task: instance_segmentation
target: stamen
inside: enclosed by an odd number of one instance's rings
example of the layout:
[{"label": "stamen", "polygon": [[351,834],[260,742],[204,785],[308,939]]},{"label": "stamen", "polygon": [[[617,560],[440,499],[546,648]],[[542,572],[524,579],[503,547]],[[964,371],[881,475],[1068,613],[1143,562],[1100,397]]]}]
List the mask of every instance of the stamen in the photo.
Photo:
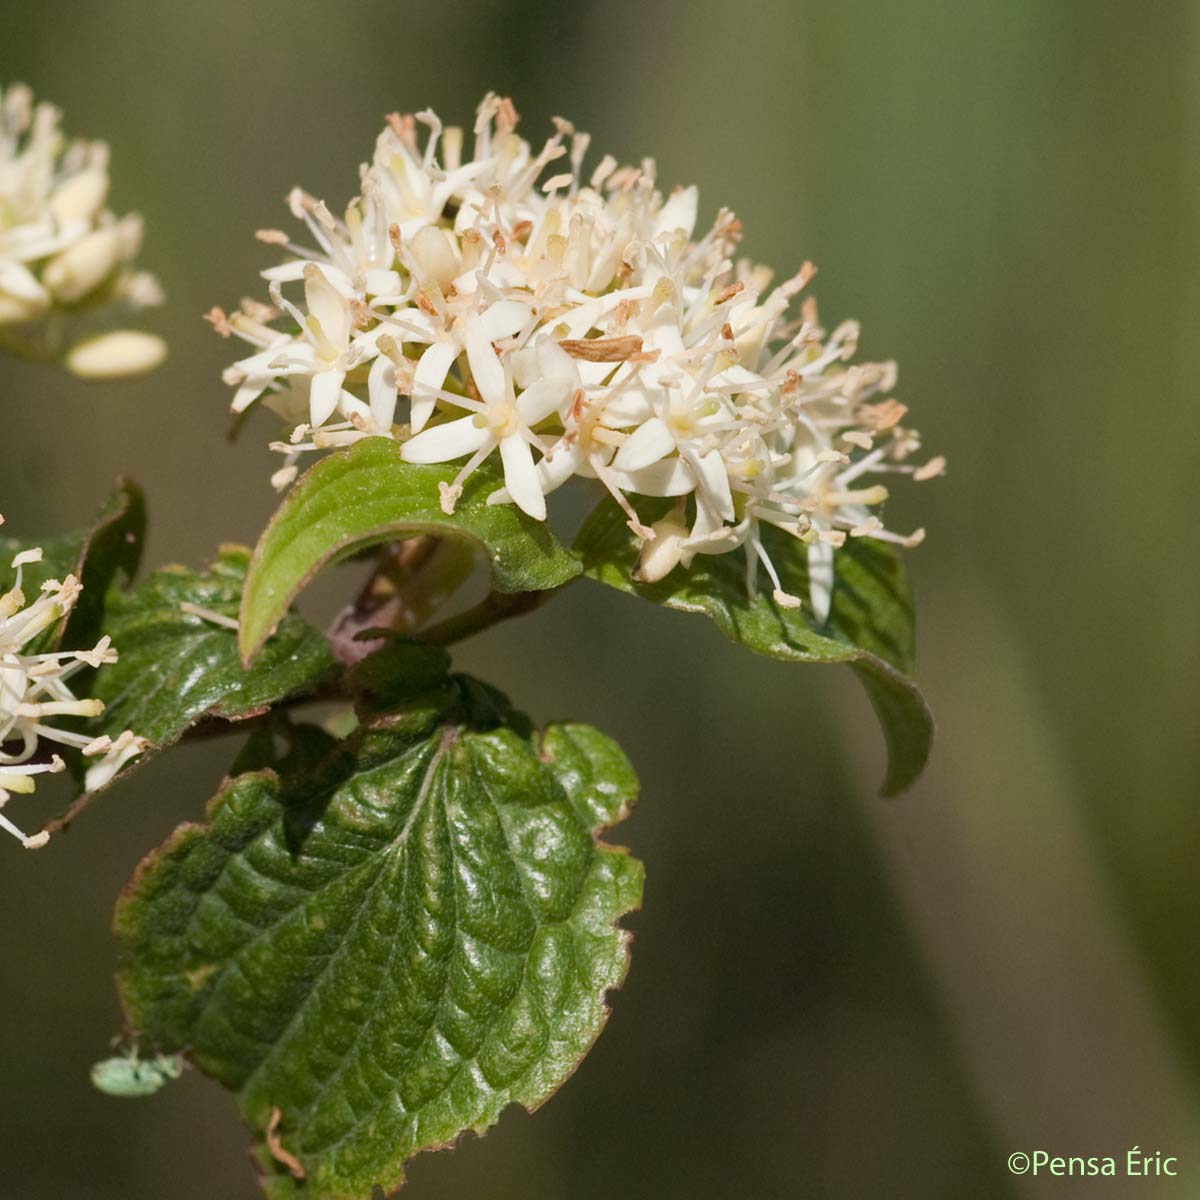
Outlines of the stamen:
[{"label": "stamen", "polygon": [[196,616],[208,622],[237,632],[240,627],[238,620],[197,604],[182,600],[179,605],[180,610],[190,615]]}]

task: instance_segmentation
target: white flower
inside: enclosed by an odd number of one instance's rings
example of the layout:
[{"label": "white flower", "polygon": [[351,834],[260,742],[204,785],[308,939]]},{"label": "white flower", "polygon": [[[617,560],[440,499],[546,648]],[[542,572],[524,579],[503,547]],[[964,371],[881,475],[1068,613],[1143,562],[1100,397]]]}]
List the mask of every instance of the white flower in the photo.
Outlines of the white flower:
[{"label": "white flower", "polygon": [[[598,480],[622,507],[642,546],[638,577],[655,581],[700,555],[744,550],[749,588],[764,569],[779,605],[800,604],[784,587],[762,531],[770,525],[802,541],[809,566],[809,602],[819,622],[829,618],[836,548],[848,537],[874,537],[910,545],[920,539],[887,531],[878,514],[887,491],[867,476],[904,473],[922,480],[942,471],[943,460],[912,466],[920,438],[899,424],[905,408],[887,396],[896,380],[892,363],[851,365],[859,334],[854,321],[825,333],[811,299],[789,312],[815,271],[810,264],[775,288],[769,270],[735,258],[742,226],[726,209],[698,236],[699,196],[695,187],[658,190],[653,160],[622,168],[609,156],[585,174],[588,137],[560,118],[539,151],[519,136],[512,103],[490,94],[479,107],[469,156],[463,130],[444,126],[432,112],[390,117],[343,220],[303,192],[292,192],[291,207],[317,245],[309,250],[272,230],[259,236],[288,250],[292,260],[264,272],[274,303],[209,314],[220,333],[240,335],[259,350],[227,371],[237,414],[261,400],[292,426],[275,486],[290,484],[300,454],[378,435],[399,439],[404,459],[417,463],[462,462],[453,484],[443,486],[442,504],[452,511],[469,476],[498,451],[504,482],[488,502],[515,504],[536,520],[546,517],[546,497],[575,476]],[[637,497],[675,498],[670,514],[649,529],[638,516]],[[304,282],[304,305],[285,298],[284,290]]]},{"label": "white flower", "polygon": [[60,331],[50,328],[50,315],[78,319],[82,308],[101,306],[137,309],[163,302],[155,278],[129,268],[142,243],[142,222],[135,214],[118,219],[107,207],[109,151],[104,142],[64,141],[58,109],[44,102],[35,105],[30,88],[16,83],[0,93],[0,330],[12,347],[39,356],[61,357]]},{"label": "white flower", "polygon": [[562,406],[565,389],[561,377],[545,376],[515,395],[511,363],[502,363],[489,338],[484,318],[473,315],[466,320],[465,350],[473,381],[483,401],[477,405],[467,398],[456,398],[454,403],[474,410],[474,415],[438,425],[416,435],[401,448],[404,459],[417,463],[443,462],[470,455],[468,462],[452,485],[443,490],[443,507],[451,513],[466,477],[497,447],[502,459],[507,496],[529,515],[542,521],[546,515],[544,488],[533,457],[533,449],[543,452],[542,442],[532,430]]},{"label": "white flower", "polygon": [[[115,662],[117,655],[106,636],[92,650],[27,653],[30,642],[68,617],[82,588],[73,576],[45,582],[35,600],[28,603],[21,587],[24,567],[42,560],[41,549],[20,552],[11,562],[17,573],[15,586],[0,596],[0,810],[14,794],[32,794],[37,775],[61,771],[65,765],[58,755],[45,755],[43,742],[74,747],[95,761],[88,769],[85,786],[91,791],[105,783],[128,761],[144,750],[148,742],[126,730],[114,742],[106,737],[95,739],[56,727],[53,720],[64,716],[97,717],[105,708],[99,700],[76,698],[67,682],[81,670]],[[0,826],[21,840],[25,848],[37,848],[47,843],[47,832],[28,836],[0,811]]]}]

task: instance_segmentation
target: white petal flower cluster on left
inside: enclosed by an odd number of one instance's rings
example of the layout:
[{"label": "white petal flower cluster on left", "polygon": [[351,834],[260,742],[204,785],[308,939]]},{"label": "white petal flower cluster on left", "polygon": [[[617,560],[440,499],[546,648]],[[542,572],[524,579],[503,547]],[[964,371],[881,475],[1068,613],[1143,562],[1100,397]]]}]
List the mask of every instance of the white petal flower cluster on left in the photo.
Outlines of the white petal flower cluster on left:
[{"label": "white petal flower cluster on left", "polygon": [[[745,553],[748,589],[764,569],[778,604],[795,607],[802,601],[785,590],[763,534],[773,527],[800,540],[807,555],[810,604],[819,621],[829,616],[836,548],[859,536],[914,546],[923,536],[886,530],[878,512],[888,493],[879,476],[926,479],[942,473],[943,459],[917,461],[921,441],[890,392],[896,376],[893,363],[851,363],[859,333],[854,321],[824,330],[811,299],[788,311],[814,272],[810,264],[774,287],[770,270],[734,256],[742,224],[726,209],[697,237],[698,195],[694,187],[658,190],[653,160],[622,168],[608,155],[585,174],[588,137],[562,118],[539,150],[518,135],[512,102],[490,94],[478,108],[469,155],[463,129],[445,127],[433,112],[390,117],[343,218],[297,188],[289,202],[315,245],[305,247],[278,230],[260,230],[259,239],[286,252],[289,260],[264,272],[272,302],[245,301],[235,314],[215,309],[207,316],[224,336],[237,335],[256,348],[226,371],[236,415],[262,402],[291,428],[276,486],[293,481],[299,454],[377,435],[403,441],[402,456],[413,463],[463,462],[442,491],[442,507],[452,512],[470,475],[493,453],[501,460],[504,484],[489,501],[515,504],[536,520],[546,518],[546,497],[575,475],[598,481],[622,507],[641,545],[638,577],[652,583],[701,554]],[[669,498],[666,514],[649,526],[639,518],[636,497]],[[397,396],[409,397],[405,422],[397,423]]]},{"label": "white petal flower cluster on left", "polygon": [[[21,587],[24,568],[43,559],[41,549],[21,551],[11,562],[17,573],[15,587],[0,595],[0,810],[14,794],[33,793],[38,775],[63,771],[65,762],[56,754],[46,752],[45,742],[72,747],[91,760],[84,782],[89,792],[104,785],[130,760],[142,752],[148,743],[127,729],[115,739],[105,736],[95,739],[54,725],[56,719],[64,717],[96,717],[105,709],[99,699],[77,699],[69,685],[71,678],[86,668],[98,668],[118,658],[107,636],[89,651],[27,652],[30,643],[70,614],[83,587],[74,576],[44,582],[37,597],[29,603]],[[45,845],[49,835],[43,831],[30,837],[0,811],[0,826],[19,839],[27,849]]]},{"label": "white petal flower cluster on left", "polygon": [[112,378],[148,371],[161,363],[167,351],[163,339],[140,331],[112,329],[98,334],[93,327],[99,319],[111,326],[113,315],[162,303],[162,292],[154,275],[132,268],[142,242],[142,219],[134,213],[118,218],[107,208],[109,147],[104,142],[66,141],[60,127],[61,112],[47,102],[36,103],[28,86],[15,84],[0,92],[0,345],[33,358],[62,361],[71,371],[86,378]]}]

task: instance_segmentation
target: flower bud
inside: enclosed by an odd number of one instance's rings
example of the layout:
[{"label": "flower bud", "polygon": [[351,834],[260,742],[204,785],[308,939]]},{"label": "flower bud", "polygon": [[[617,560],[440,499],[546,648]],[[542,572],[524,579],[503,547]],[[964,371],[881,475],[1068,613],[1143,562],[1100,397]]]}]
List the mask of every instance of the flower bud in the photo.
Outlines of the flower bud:
[{"label": "flower bud", "polygon": [[[154,277],[129,266],[141,247],[144,223],[136,214],[118,218],[107,207],[110,182],[108,146],[102,142],[68,139],[60,128],[61,114],[51,103],[35,104],[29,87],[18,84],[0,90],[0,328],[5,331],[4,349],[39,362],[61,362],[68,347],[80,352],[84,371],[99,378],[90,368],[91,353],[82,353],[80,339],[124,319],[114,314],[163,302],[162,293]],[[121,351],[143,371],[161,360],[161,343],[152,354],[145,342],[135,351],[126,343]],[[121,342],[109,345],[110,356]]]},{"label": "flower bud", "polygon": [[107,197],[109,182],[107,172],[96,168],[89,168],[65,180],[54,193],[49,203],[50,214],[61,224],[76,222],[91,222],[103,210]]},{"label": "flower bud", "polygon": [[32,273],[22,264],[14,262],[0,262],[0,325],[24,323],[39,315],[49,304],[49,295]]},{"label": "flower bud", "polygon": [[87,339],[76,344],[68,353],[65,360],[66,368],[81,379],[106,380],[147,373],[159,367],[167,356],[167,347],[163,339],[148,333],[130,330],[122,330]]},{"label": "flower bud", "polygon": [[58,301],[69,304],[77,302],[94,290],[109,277],[122,259],[122,238],[118,228],[110,226],[93,232],[57,256],[45,268],[42,278]]},{"label": "flower bud", "polygon": [[685,519],[682,505],[677,505],[664,517],[652,524],[654,537],[643,544],[634,576],[641,583],[656,583],[665,577],[681,562],[684,552],[683,542],[690,535]]},{"label": "flower bud", "polygon": [[435,226],[425,226],[418,231],[409,244],[409,250],[421,272],[428,278],[432,279],[444,290],[460,271],[460,263],[450,241],[445,232]]}]

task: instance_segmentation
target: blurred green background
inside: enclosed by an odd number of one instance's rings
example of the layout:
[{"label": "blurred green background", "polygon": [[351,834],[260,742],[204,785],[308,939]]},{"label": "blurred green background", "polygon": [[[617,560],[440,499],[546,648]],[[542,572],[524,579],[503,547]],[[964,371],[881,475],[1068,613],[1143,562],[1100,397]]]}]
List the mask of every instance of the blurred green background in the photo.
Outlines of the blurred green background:
[{"label": "blurred green background", "polygon": [[[202,559],[220,539],[253,541],[272,508],[268,420],[228,448],[221,369],[233,355],[199,313],[263,290],[254,273],[271,260],[252,230],[287,221],[281,198],[294,182],[341,205],[387,111],[429,107],[463,123],[486,88],[512,93],[531,138],[561,111],[624,160],[655,154],[663,183],[698,181],[704,217],[726,203],[746,221],[745,251],[786,271],[810,257],[824,316],[862,318],[864,355],[899,359],[902,398],[951,474],[896,504],[932,536],[910,559],[919,601],[922,680],[941,724],[928,777],[900,801],[879,801],[880,737],[849,673],[751,660],[705,624],[581,585],[546,612],[463,646],[458,662],[506,687],[539,720],[571,714],[618,736],[642,772],[643,805],[619,834],[649,865],[632,971],[596,1051],[535,1119],[513,1110],[489,1136],[413,1162],[408,1195],[439,1198],[792,1197],[1194,1196],[1200,1193],[1200,938],[1197,557],[1192,511],[1200,416],[1193,373],[1200,308],[1200,5],[1066,0],[724,3],[717,0],[307,4],[120,0],[50,7],[0,0],[0,81],[25,80],[66,109],[68,129],[112,142],[115,205],[146,215],[145,264],[161,273],[170,305],[150,321],[173,345],[167,368],[133,385],[90,387],[52,371],[0,361],[0,510],[22,536],[80,524],[121,470],[142,480],[153,504],[149,562]],[[203,805],[234,749],[220,744],[159,759],[40,855],[1,846],[0,1198],[18,1200],[248,1200],[256,1194],[232,1100],[195,1074],[150,1103],[109,1101],[91,1090],[86,1071],[117,1027],[109,905],[141,853]],[[1119,1156],[1134,1145],[1180,1157],[1179,1180],[1013,1180],[1004,1164],[1010,1151]]]}]

